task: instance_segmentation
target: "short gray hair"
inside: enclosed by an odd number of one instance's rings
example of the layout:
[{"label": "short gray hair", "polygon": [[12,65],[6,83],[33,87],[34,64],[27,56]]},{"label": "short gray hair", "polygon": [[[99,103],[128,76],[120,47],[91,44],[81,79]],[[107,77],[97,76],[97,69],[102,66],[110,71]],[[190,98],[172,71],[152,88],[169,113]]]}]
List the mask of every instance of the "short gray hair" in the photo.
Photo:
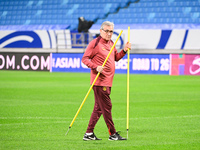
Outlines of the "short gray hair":
[{"label": "short gray hair", "polygon": [[104,21],[106,22],[103,22],[100,29],[104,29],[105,24],[107,26],[112,26],[114,29],[114,23],[109,21]]}]

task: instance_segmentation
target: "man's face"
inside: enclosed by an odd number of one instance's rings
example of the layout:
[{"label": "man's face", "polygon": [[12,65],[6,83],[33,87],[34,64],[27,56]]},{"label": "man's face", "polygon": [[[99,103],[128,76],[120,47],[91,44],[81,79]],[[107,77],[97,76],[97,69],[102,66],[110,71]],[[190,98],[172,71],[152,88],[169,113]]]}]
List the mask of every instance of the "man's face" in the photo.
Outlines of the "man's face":
[{"label": "man's face", "polygon": [[113,28],[114,27],[110,26],[105,25],[102,30],[101,28],[100,30],[100,34],[103,39],[107,41],[108,41],[112,38],[113,32]]}]

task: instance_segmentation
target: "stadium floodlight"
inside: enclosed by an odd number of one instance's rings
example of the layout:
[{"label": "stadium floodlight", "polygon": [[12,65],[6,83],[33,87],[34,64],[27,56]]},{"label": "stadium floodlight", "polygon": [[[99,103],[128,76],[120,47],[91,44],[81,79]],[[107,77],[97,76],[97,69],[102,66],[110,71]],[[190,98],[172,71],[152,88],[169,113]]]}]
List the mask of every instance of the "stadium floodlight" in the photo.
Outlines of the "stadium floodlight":
[{"label": "stadium floodlight", "polygon": [[[94,85],[96,81],[100,74],[100,73],[99,71],[93,82],[86,95],[79,108],[72,121],[69,127],[67,133],[66,131],[66,136],[67,134],[69,131],[69,130],[72,126],[80,111],[84,104],[86,100]],[[123,31],[122,29],[116,40],[111,48],[111,49],[104,62],[102,66],[103,68],[106,63],[114,48],[117,42]]]},{"label": "stadium floodlight", "polygon": [[[129,123],[129,79],[130,69],[129,71],[130,67],[130,62],[129,64],[130,60],[130,49],[128,49],[127,58],[127,140],[128,138]],[[130,25],[128,28],[128,42],[130,42]]]}]

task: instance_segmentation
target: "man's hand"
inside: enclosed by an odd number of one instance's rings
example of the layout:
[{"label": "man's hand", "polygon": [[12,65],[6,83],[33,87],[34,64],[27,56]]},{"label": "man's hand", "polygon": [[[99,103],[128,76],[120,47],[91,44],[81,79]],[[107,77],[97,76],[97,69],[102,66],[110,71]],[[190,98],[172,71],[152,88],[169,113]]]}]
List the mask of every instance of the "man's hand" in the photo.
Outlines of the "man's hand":
[{"label": "man's hand", "polygon": [[105,67],[99,66],[96,68],[96,71],[102,73],[102,72],[104,68]]},{"label": "man's hand", "polygon": [[124,50],[123,48],[124,52],[127,52],[129,48],[130,51],[131,47],[131,43],[129,42],[128,41],[125,45]]}]

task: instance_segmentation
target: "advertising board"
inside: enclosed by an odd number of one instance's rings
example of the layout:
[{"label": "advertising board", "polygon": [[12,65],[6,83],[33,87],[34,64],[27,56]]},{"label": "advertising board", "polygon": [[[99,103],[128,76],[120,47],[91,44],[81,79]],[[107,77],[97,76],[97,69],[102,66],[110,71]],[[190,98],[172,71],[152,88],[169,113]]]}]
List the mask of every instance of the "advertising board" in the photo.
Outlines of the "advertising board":
[{"label": "advertising board", "polygon": [[24,70],[41,71],[49,71],[50,69],[50,53],[0,53],[0,70]]},{"label": "advertising board", "polygon": [[[170,66],[169,54],[131,54],[130,57],[130,73],[141,74],[169,74]],[[53,53],[52,56],[52,64],[51,62],[52,67],[51,71],[54,72],[90,72],[90,69],[85,66],[81,61],[83,54],[79,54],[61,53]],[[116,73],[126,73],[127,69],[127,56],[126,56],[119,61],[115,63]]]}]

